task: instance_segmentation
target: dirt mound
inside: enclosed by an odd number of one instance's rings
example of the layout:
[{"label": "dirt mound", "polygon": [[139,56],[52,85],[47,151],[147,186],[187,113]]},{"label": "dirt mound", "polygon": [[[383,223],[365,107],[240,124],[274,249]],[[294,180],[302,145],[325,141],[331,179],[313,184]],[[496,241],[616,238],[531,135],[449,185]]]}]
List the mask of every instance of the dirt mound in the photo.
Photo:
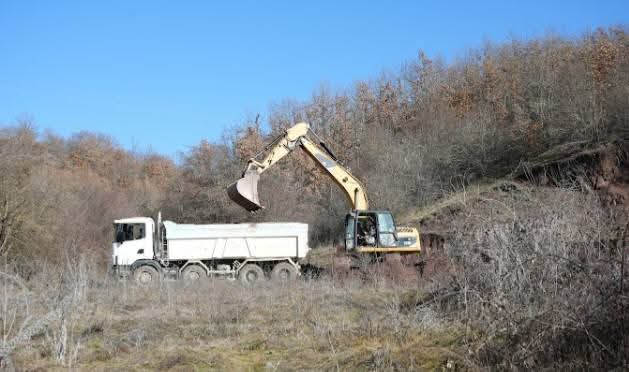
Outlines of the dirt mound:
[{"label": "dirt mound", "polygon": [[424,251],[429,254],[436,250],[441,250],[454,233],[462,233],[461,229],[476,235],[480,229],[511,224],[515,219],[533,221],[539,217],[541,212],[540,206],[549,205],[554,201],[571,197],[578,198],[582,195],[595,195],[599,202],[582,207],[584,213],[601,213],[606,215],[607,224],[601,230],[603,240],[612,240],[621,235],[629,221],[629,146],[622,141],[612,143],[592,144],[581,142],[570,143],[559,146],[526,163],[522,163],[513,173],[511,178],[483,184],[471,185],[458,192],[454,193],[434,204],[410,214],[402,219],[402,223],[416,226],[420,229]]}]

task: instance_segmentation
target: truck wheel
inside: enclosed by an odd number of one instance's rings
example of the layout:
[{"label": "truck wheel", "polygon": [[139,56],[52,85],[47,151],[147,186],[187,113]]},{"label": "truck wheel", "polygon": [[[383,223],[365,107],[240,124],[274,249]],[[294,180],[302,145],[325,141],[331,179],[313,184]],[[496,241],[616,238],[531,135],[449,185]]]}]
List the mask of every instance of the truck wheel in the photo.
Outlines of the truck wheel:
[{"label": "truck wheel", "polygon": [[133,274],[135,281],[143,285],[147,285],[158,282],[161,278],[160,279],[160,274],[157,269],[152,266],[144,265],[139,267],[134,270]]},{"label": "truck wheel", "polygon": [[201,267],[197,265],[188,265],[182,272],[182,279],[186,282],[195,282],[203,278],[207,277],[207,274],[205,270]]},{"label": "truck wheel", "polygon": [[287,262],[280,262],[274,267],[271,273],[272,279],[278,281],[287,282],[294,281],[297,277],[297,271],[294,266]]},{"label": "truck wheel", "polygon": [[258,281],[264,280],[264,273],[261,267],[255,264],[246,264],[239,272],[238,277],[240,281],[244,284],[248,285],[252,285]]}]

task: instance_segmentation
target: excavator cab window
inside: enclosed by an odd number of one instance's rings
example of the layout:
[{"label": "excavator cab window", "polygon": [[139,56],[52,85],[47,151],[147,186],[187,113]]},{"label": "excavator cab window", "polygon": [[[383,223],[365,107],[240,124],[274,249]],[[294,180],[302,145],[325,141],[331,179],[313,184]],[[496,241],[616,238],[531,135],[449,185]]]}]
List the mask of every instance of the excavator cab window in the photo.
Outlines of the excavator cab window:
[{"label": "excavator cab window", "polygon": [[345,249],[349,251],[354,249],[355,227],[355,218],[353,214],[349,214],[346,216],[345,229]]},{"label": "excavator cab window", "polygon": [[372,213],[360,213],[356,221],[356,214],[348,214],[346,218],[345,231],[345,244],[346,250],[353,250],[355,247],[355,241],[357,246],[370,246],[374,247],[377,246],[377,225],[376,214]]},{"label": "excavator cab window", "polygon": [[379,245],[383,247],[394,247],[397,245],[396,232],[396,228],[393,216],[387,212],[377,213],[378,223],[378,229]]},{"label": "excavator cab window", "polygon": [[358,246],[376,246],[377,238],[376,215],[372,213],[368,213],[364,214],[360,214],[358,218],[357,229],[357,240]]}]

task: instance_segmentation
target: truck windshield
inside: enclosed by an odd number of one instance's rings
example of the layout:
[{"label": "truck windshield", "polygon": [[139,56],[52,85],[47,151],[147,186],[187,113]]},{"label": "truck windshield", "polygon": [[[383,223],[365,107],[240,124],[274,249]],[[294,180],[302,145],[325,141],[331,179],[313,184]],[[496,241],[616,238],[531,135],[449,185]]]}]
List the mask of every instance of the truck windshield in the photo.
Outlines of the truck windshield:
[{"label": "truck windshield", "polygon": [[141,223],[135,223],[131,224],[114,224],[114,241],[117,243],[121,243],[125,241],[136,240],[144,238],[146,235],[145,228],[145,224]]}]

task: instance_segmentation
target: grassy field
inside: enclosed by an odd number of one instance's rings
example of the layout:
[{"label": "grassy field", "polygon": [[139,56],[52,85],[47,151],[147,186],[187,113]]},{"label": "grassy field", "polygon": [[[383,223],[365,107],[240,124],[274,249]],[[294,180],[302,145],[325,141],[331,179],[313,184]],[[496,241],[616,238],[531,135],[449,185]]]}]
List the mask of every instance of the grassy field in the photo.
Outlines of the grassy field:
[{"label": "grassy field", "polygon": [[[95,281],[80,276],[64,284],[42,283],[28,292],[28,316],[23,301],[16,301],[20,293],[3,304],[6,320],[14,313],[15,324],[33,325],[54,307],[62,308],[61,316],[45,324],[11,354],[13,365],[20,370],[50,370],[72,368],[83,370],[333,370],[430,370],[459,367],[466,364],[462,353],[463,331],[455,326],[444,327],[429,310],[422,311],[416,306],[422,297],[421,280],[401,281],[374,273],[335,279],[325,276],[316,280],[302,280],[287,284],[267,282],[253,288],[245,288],[238,282],[218,279],[187,286],[180,282],[164,282],[159,287],[148,288],[104,278]],[[58,301],[62,292],[73,299],[69,302]],[[14,327],[13,337],[17,336],[20,327]]]}]

